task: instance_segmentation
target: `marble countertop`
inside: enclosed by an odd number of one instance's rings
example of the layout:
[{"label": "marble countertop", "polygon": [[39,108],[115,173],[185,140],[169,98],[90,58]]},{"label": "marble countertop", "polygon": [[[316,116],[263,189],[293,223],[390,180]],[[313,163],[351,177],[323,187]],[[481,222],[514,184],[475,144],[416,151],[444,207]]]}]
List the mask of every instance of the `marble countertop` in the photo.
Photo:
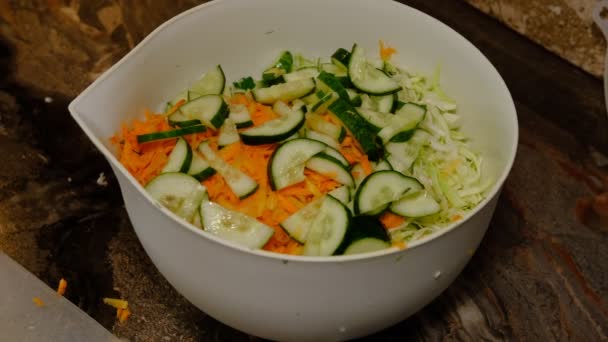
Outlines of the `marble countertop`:
[{"label": "marble countertop", "polygon": [[[66,107],[74,96],[164,20],[200,2],[191,0],[168,0],[146,1],[146,6],[136,6],[140,1],[31,1],[27,3],[0,0],[0,150],[5,158],[0,165],[0,249],[54,288],[62,276],[69,281],[66,297],[119,337],[134,341],[256,340],[207,317],[172,289],[151,263],[138,241],[127,218],[117,184],[108,165],[71,120]],[[599,341],[608,339],[608,173],[598,152],[608,153],[608,126],[600,80],[593,76],[595,69],[581,65],[588,73],[511,30],[462,1],[436,1],[412,0],[403,2],[439,18],[469,39],[490,59],[504,77],[517,104],[521,134],[518,155],[487,234],[471,262],[450,288],[429,306],[407,320],[372,337],[387,340],[449,341],[454,340],[566,340]],[[100,302],[103,297],[125,297],[134,315],[124,324],[116,323],[114,311]],[[491,2],[469,0],[482,8]],[[526,2],[500,0],[514,5]]]}]

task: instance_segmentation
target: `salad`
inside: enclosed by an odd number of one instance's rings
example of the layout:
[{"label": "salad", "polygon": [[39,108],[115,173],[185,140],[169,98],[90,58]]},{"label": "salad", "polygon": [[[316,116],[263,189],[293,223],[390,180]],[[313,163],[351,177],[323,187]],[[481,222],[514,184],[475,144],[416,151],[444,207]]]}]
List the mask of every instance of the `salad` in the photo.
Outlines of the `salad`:
[{"label": "salad", "polygon": [[228,85],[221,65],[208,71],[196,82],[167,103],[162,114],[146,113],[145,119],[125,124],[111,140],[117,146],[120,161],[154,199],[183,219],[205,231],[245,247],[295,255],[324,256],[370,252],[396,246],[404,248],[411,242],[460,220],[483,199],[492,182],[482,175],[482,157],[470,149],[467,138],[459,129],[461,121],[456,102],[441,91],[438,71],[430,78],[396,66],[390,58],[397,51],[380,43],[380,58],[369,58],[362,47],[355,44],[351,50],[337,49],[328,60],[306,58],[288,51],[283,51],[258,79],[248,76]]}]

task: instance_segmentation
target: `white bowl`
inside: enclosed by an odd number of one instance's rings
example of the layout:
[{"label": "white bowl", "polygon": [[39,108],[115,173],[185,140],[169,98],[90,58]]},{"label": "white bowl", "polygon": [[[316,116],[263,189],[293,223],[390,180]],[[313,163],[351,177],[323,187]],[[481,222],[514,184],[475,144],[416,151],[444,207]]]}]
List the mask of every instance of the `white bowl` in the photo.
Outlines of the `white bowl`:
[{"label": "white bowl", "polygon": [[[253,335],[277,340],[344,340],[373,333],[407,318],[439,295],[459,274],[480,242],[489,224],[503,183],[513,163],[518,136],[516,111],[507,87],[493,66],[473,45],[444,24],[414,9],[392,1],[325,0],[220,0],[199,6],[172,19],[157,29],[124,58],[98,79],[69,105],[74,118],[110,163],[118,179],[130,219],[144,248],[159,270],[175,288],[197,307],[226,324]],[[108,139],[118,130],[122,122],[141,116],[144,108],[156,108],[214,65],[221,63],[229,81],[247,75],[259,75],[264,65],[285,48],[311,56],[328,56],[338,47],[350,47],[355,42],[375,52],[380,38],[398,49],[397,64],[430,74],[437,64],[442,64],[442,87],[458,101],[464,121],[464,131],[472,137],[474,147],[485,156],[487,174],[496,181],[487,198],[461,222],[412,244],[405,250],[392,249],[364,255],[315,258],[283,255],[243,249],[182,223],[175,215],[157,205],[137,182],[117,160]]]}]

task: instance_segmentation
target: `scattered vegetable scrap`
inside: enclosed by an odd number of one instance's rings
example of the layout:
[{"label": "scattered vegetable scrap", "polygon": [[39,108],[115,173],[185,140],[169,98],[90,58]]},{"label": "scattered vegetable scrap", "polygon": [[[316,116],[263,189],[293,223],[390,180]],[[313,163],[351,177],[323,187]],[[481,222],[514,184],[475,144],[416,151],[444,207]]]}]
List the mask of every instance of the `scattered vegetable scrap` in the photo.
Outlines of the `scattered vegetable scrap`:
[{"label": "scattered vegetable scrap", "polygon": [[117,309],[116,316],[116,317],[119,321],[119,323],[123,323],[128,319],[131,314],[130,310],[128,308],[128,302],[124,300],[120,299],[110,298],[103,298],[104,303]]},{"label": "scattered vegetable scrap", "polygon": [[59,282],[58,288],[57,289],[57,293],[61,296],[63,296],[64,295],[67,288],[67,282],[64,278],[60,278],[62,279]]},{"label": "scattered vegetable scrap", "polygon": [[38,307],[42,307],[46,305],[45,304],[39,297],[33,297],[32,300]]}]

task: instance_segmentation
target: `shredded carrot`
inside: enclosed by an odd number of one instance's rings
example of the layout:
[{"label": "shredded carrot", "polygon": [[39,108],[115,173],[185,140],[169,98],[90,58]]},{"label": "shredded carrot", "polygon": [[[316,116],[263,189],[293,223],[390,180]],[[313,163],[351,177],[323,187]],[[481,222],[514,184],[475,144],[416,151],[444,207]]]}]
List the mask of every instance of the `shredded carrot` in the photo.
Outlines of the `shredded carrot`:
[{"label": "shredded carrot", "polygon": [[46,305],[45,304],[39,297],[33,297],[32,300],[38,307],[42,307]]},{"label": "shredded carrot", "polygon": [[401,250],[406,249],[407,247],[406,243],[402,241],[396,241],[398,242],[393,242],[392,246],[395,247],[396,247]]},{"label": "shredded carrot", "polygon": [[176,112],[180,107],[186,103],[186,101],[185,99],[181,99],[168,110],[165,114],[167,116],[168,116]]},{"label": "shredded carrot", "polygon": [[405,218],[387,211],[388,212],[383,213],[379,218],[381,222],[386,229],[389,229],[397,227],[401,225],[405,222]]},{"label": "shredded carrot", "polygon": [[381,40],[379,41],[380,51],[380,58],[385,61],[389,61],[391,59],[392,55],[396,53],[398,51],[394,48],[389,46],[385,46],[383,41]]},{"label": "shredded carrot", "polygon": [[112,298],[103,298],[103,302],[106,304],[111,306],[117,309],[127,309],[128,305],[128,302],[124,300]]},{"label": "shredded carrot", "polygon": [[360,163],[365,174],[366,177],[372,173],[372,167],[366,155],[364,155],[359,159],[359,163]]},{"label": "shredded carrot", "polygon": [[451,217],[451,221],[454,222],[462,219],[462,215],[458,214],[456,214]]},{"label": "shredded carrot", "polygon": [[61,278],[59,282],[58,288],[57,289],[57,293],[61,296],[63,296],[64,295],[67,288],[67,281],[63,278]]},{"label": "shredded carrot", "polygon": [[124,323],[128,319],[131,314],[130,310],[128,309],[118,309],[117,312],[117,317],[119,321],[120,324]]}]

